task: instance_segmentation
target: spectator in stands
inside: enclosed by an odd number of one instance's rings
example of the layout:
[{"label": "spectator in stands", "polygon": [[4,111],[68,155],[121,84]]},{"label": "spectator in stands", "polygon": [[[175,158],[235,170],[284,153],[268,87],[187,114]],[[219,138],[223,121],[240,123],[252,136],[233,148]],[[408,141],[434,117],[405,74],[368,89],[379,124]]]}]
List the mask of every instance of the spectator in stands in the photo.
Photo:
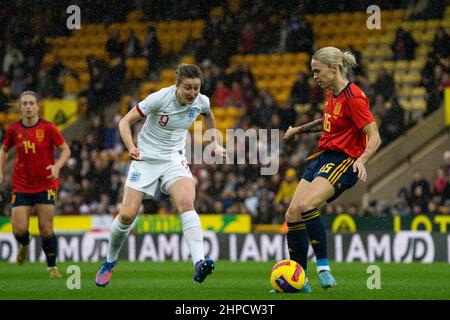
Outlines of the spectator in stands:
[{"label": "spectator in stands", "polygon": [[393,60],[410,60],[414,59],[415,55],[415,50],[417,46],[417,43],[411,34],[407,31],[400,27],[401,28],[397,28],[396,37],[391,47],[393,53]]},{"label": "spectator in stands", "polygon": [[230,95],[231,100],[230,101],[231,105],[238,107],[239,107],[242,105],[243,101],[242,95],[243,95],[241,86],[239,82],[235,81],[234,80],[231,84]]},{"label": "spectator in stands", "polygon": [[432,45],[433,49],[433,53],[435,53],[438,57],[442,58],[446,58],[449,56],[450,50],[450,37],[446,31],[443,27],[438,27],[436,30],[435,36]]},{"label": "spectator in stands", "polygon": [[206,39],[201,38],[201,39],[196,40],[194,47],[194,53],[195,61],[200,65],[202,65],[203,61],[204,61],[209,57],[209,53],[208,46],[205,40]]},{"label": "spectator in stands", "polygon": [[106,96],[107,102],[117,102],[119,101],[123,91],[123,86],[125,79],[126,74],[126,70],[125,57],[123,56],[117,56],[109,61],[109,67],[108,76],[109,78],[107,84],[107,91],[105,92]]},{"label": "spectator in stands", "polygon": [[127,58],[130,57],[137,57],[141,55],[141,47],[140,43],[133,30],[129,29],[127,33],[127,36],[124,42],[125,55]]},{"label": "spectator in stands", "polygon": [[5,53],[3,59],[2,69],[4,74],[8,74],[10,67],[14,60],[16,60],[16,63],[21,63],[25,60],[24,59],[22,52],[11,42],[9,40],[6,44],[5,49]]},{"label": "spectator in stands", "polygon": [[394,201],[393,206],[391,210],[391,214],[394,216],[403,216],[411,214],[411,210],[409,205],[409,201],[407,196],[407,192],[406,188],[402,188]]},{"label": "spectator in stands", "polygon": [[382,94],[381,95],[383,96],[384,100],[388,100],[395,95],[395,84],[394,79],[391,73],[389,72],[388,72],[383,66],[378,69],[377,73],[377,77],[374,86],[374,91],[376,95]]},{"label": "spectator in stands", "polygon": [[156,71],[158,68],[161,50],[159,42],[156,35],[156,29],[151,25],[148,30],[148,34],[143,45],[143,55],[147,58],[149,71],[150,74]]},{"label": "spectator in stands", "polygon": [[44,92],[46,96],[57,98],[62,98],[64,94],[64,81],[66,70],[64,65],[60,57],[56,56],[49,69],[47,73],[47,78],[46,87]]},{"label": "spectator in stands", "polygon": [[11,91],[11,95],[15,98],[18,98],[21,94],[26,88],[25,69],[25,65],[23,62],[19,62],[18,56],[15,54],[10,65],[8,74],[8,78],[10,81],[9,87]]},{"label": "spectator in stands", "polygon": [[213,100],[215,105],[218,106],[228,106],[230,101],[231,93],[230,89],[226,86],[223,80],[218,80],[216,86],[213,96]]},{"label": "spectator in stands", "polygon": [[413,212],[417,212],[418,209],[415,207],[419,206],[421,209],[422,213],[426,212],[427,208],[428,201],[430,197],[430,194],[427,194],[423,185],[415,185],[415,186],[412,190],[412,194],[410,206],[412,207]]},{"label": "spectator in stands", "polygon": [[119,36],[119,32],[116,30],[112,30],[111,34],[106,43],[106,50],[110,59],[114,59],[114,58],[123,56],[124,52],[124,45],[120,40]]},{"label": "spectator in stands", "polygon": [[291,30],[290,27],[288,19],[284,18],[282,18],[280,24],[279,32],[278,51],[279,53],[283,54],[286,52],[286,48],[287,38],[290,31]]},{"label": "spectator in stands", "polygon": [[310,98],[310,86],[309,86],[306,73],[302,72],[301,72],[297,74],[297,78],[291,89],[291,103],[294,104],[304,104],[309,102]]},{"label": "spectator in stands", "polygon": [[298,183],[297,171],[295,169],[291,168],[286,171],[285,175],[285,179],[281,182],[280,186],[276,195],[274,201],[277,204],[289,205],[295,193],[296,188]]},{"label": "spectator in stands", "polygon": [[88,90],[87,94],[88,104],[87,116],[98,114],[102,112],[101,108],[105,101],[105,97],[107,89],[107,82],[104,74],[101,72],[100,67],[96,64],[92,64],[89,69],[90,76]]},{"label": "spectator in stands", "polygon": [[444,171],[446,175],[450,176],[450,150],[448,150],[444,152],[443,157],[443,166],[442,166]]},{"label": "spectator in stands", "polygon": [[312,28],[308,21],[303,17],[292,16],[290,23],[290,30],[287,37],[286,48],[287,52],[307,52],[311,53],[314,39],[313,32]]},{"label": "spectator in stands", "polygon": [[255,52],[255,38],[256,36],[251,23],[247,23],[243,29],[241,35],[239,46],[239,52],[242,54],[251,54]]},{"label": "spectator in stands", "polygon": [[[411,195],[414,195],[414,193],[421,193],[424,197],[428,197],[432,194],[431,193],[430,183],[424,178],[423,173],[421,169],[416,169],[414,173],[414,179],[412,182],[410,186],[410,191]],[[417,191],[417,187],[421,187],[422,191]]]}]

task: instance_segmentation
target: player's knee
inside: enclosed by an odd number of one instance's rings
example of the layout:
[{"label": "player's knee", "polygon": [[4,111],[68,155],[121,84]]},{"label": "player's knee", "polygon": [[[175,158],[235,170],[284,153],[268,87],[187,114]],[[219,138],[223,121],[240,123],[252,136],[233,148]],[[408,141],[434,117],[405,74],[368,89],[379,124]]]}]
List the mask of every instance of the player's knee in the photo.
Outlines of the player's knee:
[{"label": "player's knee", "polygon": [[302,216],[301,215],[302,211],[300,211],[298,205],[293,205],[291,204],[287,210],[285,216],[287,222],[298,222],[302,220]]},{"label": "player's knee", "polygon": [[194,202],[191,196],[189,195],[185,195],[181,197],[180,198],[180,199],[176,201],[176,206],[179,212],[182,213],[188,211],[194,210]]},{"label": "player's knee", "polygon": [[119,221],[123,224],[130,225],[128,224],[132,224],[137,214],[138,209],[136,209],[132,207],[124,205],[124,206],[121,207],[118,217]]},{"label": "player's knee", "polygon": [[121,213],[118,218],[121,223],[127,225],[132,224],[135,216],[131,214],[127,213]]},{"label": "player's knee", "polygon": [[51,225],[40,225],[39,228],[39,232],[41,237],[51,237],[53,234],[53,229]]}]

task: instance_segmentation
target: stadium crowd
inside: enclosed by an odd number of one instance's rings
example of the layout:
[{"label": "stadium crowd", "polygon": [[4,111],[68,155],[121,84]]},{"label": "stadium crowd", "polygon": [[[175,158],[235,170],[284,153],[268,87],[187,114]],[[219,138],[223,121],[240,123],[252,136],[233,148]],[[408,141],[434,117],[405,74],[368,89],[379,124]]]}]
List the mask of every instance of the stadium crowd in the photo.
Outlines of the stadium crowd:
[{"label": "stadium crowd", "polygon": [[[193,53],[205,76],[202,93],[210,97],[216,108],[238,107],[242,113],[234,128],[280,129],[279,174],[260,176],[261,165],[212,165],[192,164],[191,169],[197,181],[196,210],[201,213],[249,213],[254,223],[281,223],[296,186],[307,165],[306,157],[316,151],[319,134],[300,135],[288,143],[281,142],[281,138],[288,126],[307,123],[322,116],[321,104],[325,94],[311,77],[311,73],[300,73],[292,88],[288,103],[279,105],[267,90],[258,90],[253,74],[248,66],[230,62],[230,57],[236,54],[303,52],[312,53],[316,48],[312,26],[304,19],[302,8],[289,13],[282,5],[264,6],[264,1],[243,1],[239,14],[214,9],[202,1],[198,1],[212,10],[210,15],[203,16],[195,8],[179,17],[181,13],[173,8],[173,18],[204,18],[206,22],[202,39],[187,44],[185,50]],[[126,57],[147,57],[151,62],[148,78],[160,71],[166,57],[162,57],[154,29],[150,28],[148,38],[142,44],[131,31],[126,40],[122,42],[114,31],[106,43],[108,62],[88,56],[89,88],[80,94],[86,96],[88,103],[86,119],[91,124],[82,139],[69,141],[73,155],[62,170],[57,214],[117,214],[129,162],[118,132],[119,113],[110,123],[105,122],[104,106],[119,100],[125,89]],[[50,49],[43,39],[48,35],[53,35],[51,26],[44,16],[38,15],[28,26],[6,7],[0,10],[0,15],[12,17],[2,30],[0,46],[0,106],[5,112],[24,90],[34,90],[44,97],[64,98],[64,78],[69,74],[78,77],[76,70],[67,69],[58,57],[47,67],[42,62],[44,54]],[[330,215],[346,212],[356,215],[398,215],[441,212],[450,213],[450,150],[444,154],[443,166],[436,172],[436,180],[431,183],[417,173],[409,188],[401,188],[393,205],[373,200],[365,211],[356,204],[345,207],[339,204],[330,204],[322,208],[323,214]],[[382,68],[378,71],[375,83],[370,83],[359,51],[349,48],[358,58],[359,68],[349,74],[349,80],[356,82],[368,94],[385,146],[415,123],[399,103],[392,72]],[[438,29],[421,81],[427,90],[429,113],[438,107],[443,99],[443,89],[450,85],[449,37],[444,29]],[[144,200],[143,213],[168,213],[174,211],[166,195],[161,195],[159,200]],[[404,41],[411,42],[406,47],[414,53],[414,40],[400,34],[393,45],[394,55],[407,54],[409,59],[410,52],[397,52],[406,48]],[[9,215],[10,187],[3,183],[0,195],[0,214]],[[120,21],[128,8],[121,7],[119,11],[109,10],[104,23]],[[309,104],[310,108],[303,112],[296,111],[296,106]],[[136,96],[129,107],[133,107],[140,99]],[[268,148],[267,144],[261,142],[257,148]],[[41,32],[27,32],[35,28]]]}]

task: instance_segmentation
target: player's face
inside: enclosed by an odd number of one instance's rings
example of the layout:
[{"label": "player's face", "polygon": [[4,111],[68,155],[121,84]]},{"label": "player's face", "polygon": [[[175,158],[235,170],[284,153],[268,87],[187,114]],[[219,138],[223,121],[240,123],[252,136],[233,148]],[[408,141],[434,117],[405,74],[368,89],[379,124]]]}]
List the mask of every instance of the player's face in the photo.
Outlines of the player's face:
[{"label": "player's face", "polygon": [[180,103],[184,105],[185,104],[192,104],[198,95],[200,91],[201,84],[201,80],[198,78],[185,78],[179,83],[177,85],[178,98],[180,99]]},{"label": "player's face", "polygon": [[335,82],[336,76],[336,72],[335,68],[330,67],[318,60],[313,59],[311,62],[311,66],[313,73],[313,79],[316,80],[319,85],[322,89],[328,89],[332,88]]},{"label": "player's face", "polygon": [[31,118],[35,117],[38,113],[39,107],[36,97],[27,94],[23,96],[20,100],[20,104],[21,110],[23,117],[27,118]]}]

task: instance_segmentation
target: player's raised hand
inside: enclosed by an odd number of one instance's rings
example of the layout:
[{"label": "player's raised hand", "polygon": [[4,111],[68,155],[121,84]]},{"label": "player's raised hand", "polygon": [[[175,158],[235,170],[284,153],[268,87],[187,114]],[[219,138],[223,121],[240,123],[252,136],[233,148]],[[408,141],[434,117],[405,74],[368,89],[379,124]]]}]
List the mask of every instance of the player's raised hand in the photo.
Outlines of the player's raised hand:
[{"label": "player's raised hand", "polygon": [[361,181],[365,182],[367,178],[367,173],[363,160],[360,158],[359,158],[354,162],[353,167],[353,172],[358,172],[358,177]]},{"label": "player's raised hand", "polygon": [[130,159],[138,161],[143,161],[144,159],[140,157],[140,152],[138,148],[134,146],[132,147],[131,147],[129,151],[129,155]]},{"label": "player's raised hand", "polygon": [[229,158],[227,152],[227,150],[220,145],[219,144],[215,144],[214,147],[214,153],[217,155],[219,155],[227,159],[228,160]]},{"label": "player's raised hand", "polygon": [[55,179],[59,177],[60,168],[58,166],[54,165],[50,165],[46,167],[46,170],[50,170],[51,171],[51,175],[47,176],[47,179]]},{"label": "player's raised hand", "polygon": [[286,132],[283,137],[284,140],[286,141],[290,139],[295,136],[298,133],[298,129],[295,127],[289,126],[288,130]]}]

